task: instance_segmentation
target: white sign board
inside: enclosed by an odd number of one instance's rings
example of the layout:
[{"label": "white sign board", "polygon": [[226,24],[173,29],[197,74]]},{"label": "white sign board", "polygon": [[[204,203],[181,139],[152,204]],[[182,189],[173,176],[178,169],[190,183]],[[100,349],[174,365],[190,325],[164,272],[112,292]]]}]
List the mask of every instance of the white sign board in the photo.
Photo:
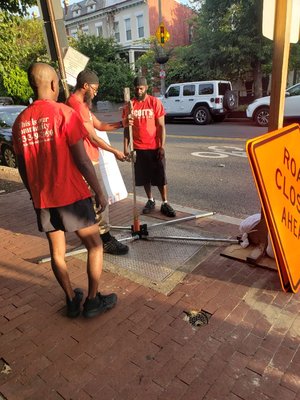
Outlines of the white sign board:
[{"label": "white sign board", "polygon": [[[121,200],[127,198],[128,194],[121,174],[115,156],[110,152],[103,150],[99,147],[99,166],[104,185],[108,196],[108,200],[109,204],[111,204]],[[106,132],[96,130],[97,135],[103,140],[110,145],[109,139]]]},{"label": "white sign board", "polygon": [[67,83],[75,88],[76,84],[76,79],[79,73],[83,70],[84,70],[89,60],[89,58],[71,47],[68,47],[68,48],[64,57],[64,64],[66,75]]}]

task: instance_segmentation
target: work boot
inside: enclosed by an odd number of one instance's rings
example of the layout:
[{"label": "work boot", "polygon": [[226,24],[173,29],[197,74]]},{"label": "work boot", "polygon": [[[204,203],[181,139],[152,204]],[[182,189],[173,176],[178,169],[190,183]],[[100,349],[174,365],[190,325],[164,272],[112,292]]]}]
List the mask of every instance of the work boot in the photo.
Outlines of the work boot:
[{"label": "work boot", "polygon": [[104,253],[108,253],[114,255],[124,255],[128,253],[129,249],[129,247],[128,246],[123,244],[116,239],[115,237],[111,236],[109,240],[107,242],[103,242],[103,249]]},{"label": "work boot", "polygon": [[155,200],[153,200],[153,201],[149,199],[145,205],[143,209],[143,214],[148,214],[153,210],[155,209]]},{"label": "work boot", "polygon": [[95,298],[91,299],[86,298],[86,299],[83,305],[83,316],[87,318],[91,318],[96,316],[109,310],[115,306],[117,302],[117,294],[113,293],[107,295],[103,295],[102,296],[100,292],[98,292]]},{"label": "work boot", "polygon": [[72,300],[66,299],[67,309],[67,316],[70,318],[76,318],[80,313],[80,305],[83,297],[83,293],[82,289],[78,288],[74,289],[74,291],[75,295]]},{"label": "work boot", "polygon": [[176,213],[174,209],[167,203],[163,203],[160,210],[162,214],[168,217],[175,217],[176,215]]}]

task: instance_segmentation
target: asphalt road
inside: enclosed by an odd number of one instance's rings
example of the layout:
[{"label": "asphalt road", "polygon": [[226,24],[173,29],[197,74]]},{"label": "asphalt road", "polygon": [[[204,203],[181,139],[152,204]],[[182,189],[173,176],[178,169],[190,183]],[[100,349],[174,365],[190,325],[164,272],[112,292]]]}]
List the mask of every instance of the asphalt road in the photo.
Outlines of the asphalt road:
[{"label": "asphalt road", "polygon": [[[213,211],[230,217],[244,218],[260,211],[260,204],[245,150],[245,144],[247,140],[265,133],[267,129],[256,127],[246,120],[226,121],[222,123],[203,126],[197,126],[188,121],[182,120],[167,124],[167,143],[166,147],[169,196],[169,201],[179,205],[195,208],[199,210]],[[132,193],[132,180],[130,163],[118,163],[128,191]],[[120,131],[120,135],[109,134],[111,144],[122,150],[122,136]],[[143,188],[137,188],[137,195],[145,196]],[[156,199],[160,200],[159,193],[155,187],[154,192]]]}]

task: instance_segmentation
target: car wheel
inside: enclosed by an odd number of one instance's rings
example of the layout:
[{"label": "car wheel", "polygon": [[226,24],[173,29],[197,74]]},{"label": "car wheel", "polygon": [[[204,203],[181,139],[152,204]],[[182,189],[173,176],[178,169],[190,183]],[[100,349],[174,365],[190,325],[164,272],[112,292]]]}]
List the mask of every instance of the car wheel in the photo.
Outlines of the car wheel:
[{"label": "car wheel", "polygon": [[267,107],[261,107],[263,108],[259,108],[255,113],[254,118],[255,123],[259,126],[264,127],[268,126],[269,122],[269,108]]},{"label": "car wheel", "polygon": [[210,123],[211,121],[211,115],[207,107],[203,106],[200,106],[196,108],[193,114],[194,122],[199,125],[205,125]]},{"label": "car wheel", "polygon": [[226,116],[227,115],[216,115],[218,116],[214,116],[213,119],[214,122],[223,122],[225,120]]},{"label": "car wheel", "polygon": [[7,146],[5,146],[2,151],[3,155],[4,162],[8,167],[15,168],[17,167],[17,162],[15,154],[12,148]]},{"label": "car wheel", "polygon": [[232,110],[236,108],[237,106],[237,96],[235,92],[230,90],[227,90],[224,95],[223,103],[224,107],[228,110]]}]

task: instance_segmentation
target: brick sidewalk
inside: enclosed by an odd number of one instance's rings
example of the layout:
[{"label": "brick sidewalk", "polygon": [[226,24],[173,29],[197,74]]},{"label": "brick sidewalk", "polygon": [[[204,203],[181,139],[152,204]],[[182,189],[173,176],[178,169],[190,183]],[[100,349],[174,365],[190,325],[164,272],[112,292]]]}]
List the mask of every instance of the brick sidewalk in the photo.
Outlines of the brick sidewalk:
[{"label": "brick sidewalk", "polygon": [[[300,400],[300,295],[282,293],[277,272],[252,267],[221,257],[219,247],[167,296],[109,272],[103,272],[100,288],[103,292],[116,291],[120,301],[114,310],[90,320],[80,317],[72,321],[65,317],[65,302],[63,294],[52,274],[50,264],[36,264],[36,259],[49,255],[45,236],[38,233],[33,210],[26,190],[0,196],[0,248],[1,270],[0,293],[1,305],[0,324],[0,399],[15,400],[89,399],[110,400],[214,400],[269,400]],[[72,283],[86,290],[85,262],[70,256],[68,262]],[[184,310],[203,309],[212,314],[208,325],[194,328],[184,320]],[[197,221],[197,225],[208,231],[235,235],[238,227],[207,218]],[[111,206],[111,223],[122,225],[128,212],[128,199]],[[79,244],[74,235],[69,235],[69,249]],[[8,370],[3,369],[4,363],[9,366]]]}]

